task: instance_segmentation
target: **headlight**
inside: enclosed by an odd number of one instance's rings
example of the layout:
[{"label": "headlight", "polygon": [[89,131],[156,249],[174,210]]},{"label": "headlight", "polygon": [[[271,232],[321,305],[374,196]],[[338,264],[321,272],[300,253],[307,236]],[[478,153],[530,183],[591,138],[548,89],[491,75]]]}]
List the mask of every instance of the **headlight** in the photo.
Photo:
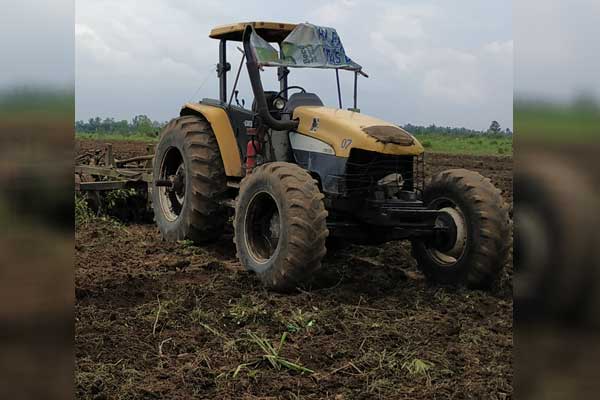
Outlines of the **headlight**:
[{"label": "headlight", "polygon": [[377,183],[378,186],[391,188],[395,188],[399,190],[403,187],[404,183],[404,179],[400,173],[394,173],[386,176],[380,179]]},{"label": "headlight", "polygon": [[285,105],[285,101],[281,98],[277,97],[273,102],[273,105],[275,109],[280,111],[284,109]]},{"label": "headlight", "polygon": [[386,176],[381,179],[376,184],[384,191],[386,198],[392,199],[394,198],[398,198],[399,194],[403,189],[404,184],[404,180],[401,174],[397,173],[393,173]]}]

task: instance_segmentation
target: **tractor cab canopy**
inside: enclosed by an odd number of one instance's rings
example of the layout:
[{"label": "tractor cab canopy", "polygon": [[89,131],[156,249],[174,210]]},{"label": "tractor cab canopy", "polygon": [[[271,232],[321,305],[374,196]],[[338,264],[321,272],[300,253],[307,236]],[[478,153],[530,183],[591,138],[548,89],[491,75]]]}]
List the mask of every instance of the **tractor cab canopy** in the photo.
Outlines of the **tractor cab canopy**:
[{"label": "tractor cab canopy", "polygon": [[334,28],[313,25],[308,23],[302,23],[297,25],[283,40],[280,44],[281,54],[269,44],[268,40],[262,37],[255,27],[251,33],[250,43],[259,66],[321,68],[344,69],[354,71],[361,71],[362,67],[353,61],[347,56],[339,36]]},{"label": "tractor cab canopy", "polygon": [[[340,38],[334,28],[319,26],[307,23],[295,24],[272,22],[244,22],[220,26],[213,28],[209,35],[210,38],[231,41],[243,41],[244,33],[247,26],[252,26],[252,32],[250,41],[259,66],[324,68],[343,69],[355,71],[361,71],[362,67],[350,59],[346,54]],[[269,43],[278,43],[281,49],[281,54],[273,47]]]},{"label": "tractor cab canopy", "polygon": [[281,43],[296,26],[295,24],[272,22],[243,22],[233,24],[218,26],[212,29],[209,35],[210,38],[222,40],[242,42],[245,29],[250,24],[256,32],[263,38],[269,42]]}]

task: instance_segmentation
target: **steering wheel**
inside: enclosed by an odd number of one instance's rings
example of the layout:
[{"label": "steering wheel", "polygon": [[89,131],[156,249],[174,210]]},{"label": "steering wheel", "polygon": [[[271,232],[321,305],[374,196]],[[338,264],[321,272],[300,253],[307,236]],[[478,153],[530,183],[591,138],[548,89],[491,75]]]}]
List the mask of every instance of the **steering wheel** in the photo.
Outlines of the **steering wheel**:
[{"label": "steering wheel", "polygon": [[280,97],[282,94],[292,89],[299,89],[302,93],[306,93],[306,91],[303,87],[297,86],[290,86],[285,89],[284,89],[277,93],[277,94],[274,98]]}]

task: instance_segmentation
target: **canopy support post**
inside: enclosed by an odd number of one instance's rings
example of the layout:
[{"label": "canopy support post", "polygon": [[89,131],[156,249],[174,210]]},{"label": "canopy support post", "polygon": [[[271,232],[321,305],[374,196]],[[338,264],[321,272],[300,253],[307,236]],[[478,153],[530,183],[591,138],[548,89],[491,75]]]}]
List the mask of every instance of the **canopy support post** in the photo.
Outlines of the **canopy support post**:
[{"label": "canopy support post", "polygon": [[337,88],[338,96],[339,108],[342,109],[342,102],[341,91],[339,75],[339,69],[336,68],[335,70],[336,76]]},{"label": "canopy support post", "polygon": [[217,66],[217,74],[219,78],[220,98],[220,102],[227,103],[227,81],[226,77],[227,73],[231,68],[231,64],[227,63],[226,50],[226,40],[221,38],[219,49],[219,63]]},{"label": "canopy support post", "polygon": [[356,70],[354,73],[354,84],[353,105],[354,110],[357,110],[357,89],[358,73]]}]

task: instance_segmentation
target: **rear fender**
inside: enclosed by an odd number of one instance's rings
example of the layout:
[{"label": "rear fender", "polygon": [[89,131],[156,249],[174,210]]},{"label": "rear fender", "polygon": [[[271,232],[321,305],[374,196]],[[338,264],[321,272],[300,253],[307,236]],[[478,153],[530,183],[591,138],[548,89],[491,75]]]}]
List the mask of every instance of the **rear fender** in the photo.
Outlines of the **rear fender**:
[{"label": "rear fender", "polygon": [[210,124],[217,140],[225,171],[227,176],[234,177],[243,177],[242,159],[233,129],[227,113],[221,108],[205,104],[191,103],[186,103],[182,109],[179,115],[202,115]]}]

